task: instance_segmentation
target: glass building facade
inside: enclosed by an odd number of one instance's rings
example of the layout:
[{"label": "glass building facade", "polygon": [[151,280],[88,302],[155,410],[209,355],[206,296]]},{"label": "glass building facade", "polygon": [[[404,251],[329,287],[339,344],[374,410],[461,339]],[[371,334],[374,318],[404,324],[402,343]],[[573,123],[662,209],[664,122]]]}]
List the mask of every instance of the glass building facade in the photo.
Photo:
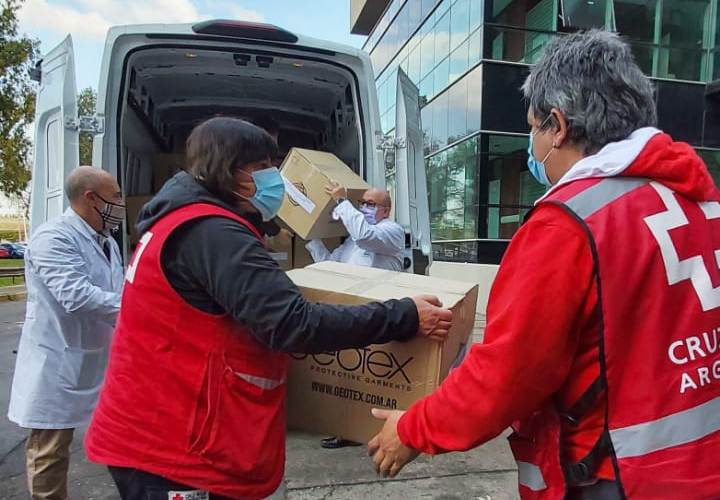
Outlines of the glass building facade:
[{"label": "glass building facade", "polygon": [[529,65],[536,61],[547,41],[563,32],[594,27],[620,32],[631,45],[638,64],[655,81],[659,126],[677,139],[691,143],[705,160],[716,180],[720,182],[720,113],[710,107],[705,83],[720,78],[720,0],[391,0],[370,34],[364,48],[370,53],[375,71],[383,132],[390,133],[394,130],[397,69],[402,68],[420,89],[434,257],[441,260],[497,262],[505,246],[536,199],[544,193],[544,187],[536,183],[526,168],[528,137],[525,106],[519,89],[527,74]]}]

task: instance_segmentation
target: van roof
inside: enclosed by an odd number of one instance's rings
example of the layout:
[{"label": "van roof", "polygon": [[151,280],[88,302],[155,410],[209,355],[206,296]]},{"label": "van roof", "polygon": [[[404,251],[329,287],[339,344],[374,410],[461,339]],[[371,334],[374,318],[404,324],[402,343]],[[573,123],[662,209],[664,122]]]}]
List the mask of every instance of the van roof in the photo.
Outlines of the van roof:
[{"label": "van roof", "polygon": [[[174,35],[200,37],[204,39],[227,39],[232,37],[228,35],[219,35],[198,33],[192,28],[202,25],[207,26],[213,23],[230,23],[235,24],[242,30],[243,26],[252,28],[257,27],[264,29],[274,29],[290,34],[289,32],[273,25],[260,23],[246,22],[237,20],[233,21],[223,20],[213,20],[200,23],[166,24],[157,23],[153,24],[138,24],[115,26],[108,30],[106,44],[110,44],[120,36],[136,34],[143,35]],[[293,43],[274,40],[262,40],[284,45],[290,48],[310,48],[331,51],[357,57],[366,60],[370,60],[366,52],[351,46],[292,33],[297,37],[297,41]],[[263,39],[240,35],[236,37],[240,41],[247,40],[249,41]]]}]

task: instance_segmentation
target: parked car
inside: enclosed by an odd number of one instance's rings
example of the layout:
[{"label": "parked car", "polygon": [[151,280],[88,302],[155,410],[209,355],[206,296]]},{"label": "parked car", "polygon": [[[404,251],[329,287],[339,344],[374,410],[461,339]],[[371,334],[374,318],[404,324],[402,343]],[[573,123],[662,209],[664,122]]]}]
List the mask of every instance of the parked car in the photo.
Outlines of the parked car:
[{"label": "parked car", "polygon": [[4,250],[8,254],[4,256],[0,252],[0,258],[24,259],[25,247],[18,244],[12,243],[0,243],[0,249]]},{"label": "parked car", "polygon": [[14,242],[13,246],[18,257],[16,258],[24,259],[24,257],[26,249],[26,245],[19,244]]},{"label": "parked car", "polygon": [[5,248],[6,247],[0,245],[0,258],[10,258],[10,254],[9,250]]}]

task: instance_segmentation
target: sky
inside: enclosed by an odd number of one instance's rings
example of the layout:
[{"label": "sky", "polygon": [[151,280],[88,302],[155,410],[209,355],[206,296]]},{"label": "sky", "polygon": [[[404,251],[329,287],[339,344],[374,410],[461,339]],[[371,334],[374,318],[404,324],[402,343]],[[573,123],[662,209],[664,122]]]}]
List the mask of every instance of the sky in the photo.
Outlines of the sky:
[{"label": "sky", "polygon": [[97,88],[105,36],[108,28],[115,25],[143,23],[167,23],[190,22],[215,18],[235,19],[270,23],[296,33],[360,47],[366,37],[350,34],[350,0],[26,0],[20,12],[20,31],[40,41],[40,51],[44,54],[61,42],[68,33],[72,35],[75,52],[76,74],[78,90],[88,87]]}]

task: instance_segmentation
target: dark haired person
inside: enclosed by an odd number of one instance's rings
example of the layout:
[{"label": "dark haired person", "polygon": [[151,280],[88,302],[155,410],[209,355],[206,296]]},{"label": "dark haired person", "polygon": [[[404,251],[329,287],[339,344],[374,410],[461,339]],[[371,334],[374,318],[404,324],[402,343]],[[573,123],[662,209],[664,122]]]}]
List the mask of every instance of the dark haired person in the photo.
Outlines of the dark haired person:
[{"label": "dark haired person", "polygon": [[276,154],[276,142],[263,130],[240,119],[213,118],[195,128],[188,139],[187,151],[190,173],[182,172],[170,180],[140,214],[138,227],[142,237],[129,266],[106,381],[85,444],[89,459],[109,466],[123,500],[182,498],[263,498],[275,492],[283,477],[285,445],[285,381],[289,352],[313,353],[408,339],[418,334],[441,340],[447,335],[452,315],[433,297],[419,297],[351,307],[308,303],[261,244],[260,223],[275,216],[285,192],[282,179],[269,160]]}]

